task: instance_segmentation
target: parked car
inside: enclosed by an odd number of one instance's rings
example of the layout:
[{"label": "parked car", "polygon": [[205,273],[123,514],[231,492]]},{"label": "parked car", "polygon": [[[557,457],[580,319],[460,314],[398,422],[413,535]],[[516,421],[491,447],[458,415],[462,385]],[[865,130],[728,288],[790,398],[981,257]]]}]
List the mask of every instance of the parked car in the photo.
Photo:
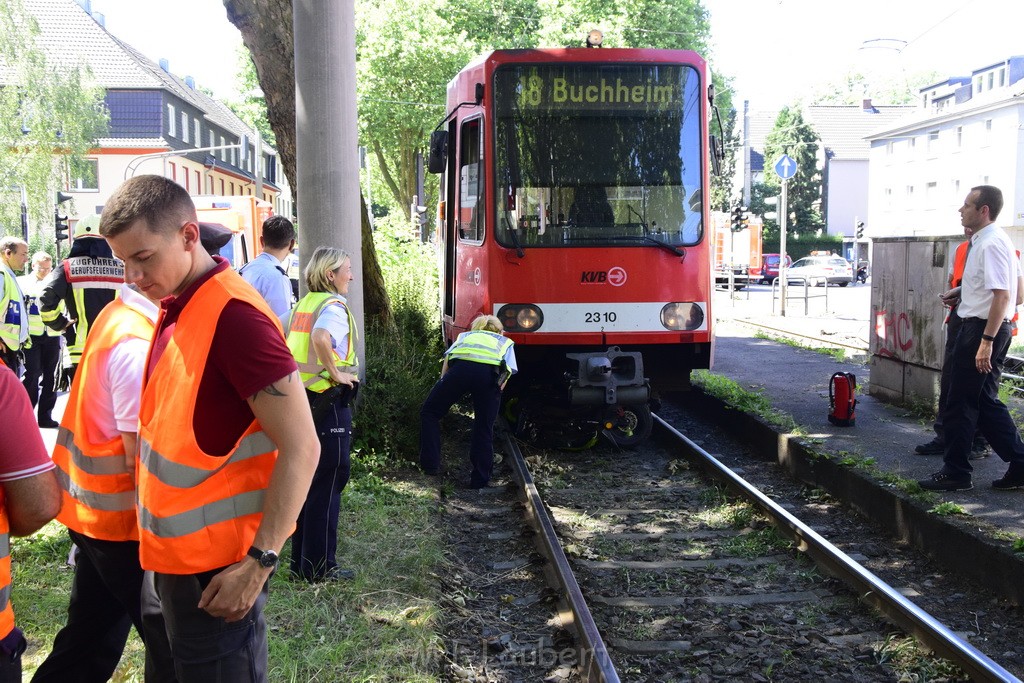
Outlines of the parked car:
[{"label": "parked car", "polygon": [[849,262],[839,256],[809,256],[800,259],[787,269],[787,281],[791,283],[800,283],[805,278],[811,285],[818,286],[825,284],[837,284],[843,288],[851,282],[852,276],[852,268]]},{"label": "parked car", "polygon": [[[762,284],[769,284],[777,278],[779,274],[780,260],[781,262],[780,254],[774,253],[770,253],[762,255],[762,262],[760,270],[760,280]],[[787,254],[786,259],[786,268],[792,266],[792,260]]]}]

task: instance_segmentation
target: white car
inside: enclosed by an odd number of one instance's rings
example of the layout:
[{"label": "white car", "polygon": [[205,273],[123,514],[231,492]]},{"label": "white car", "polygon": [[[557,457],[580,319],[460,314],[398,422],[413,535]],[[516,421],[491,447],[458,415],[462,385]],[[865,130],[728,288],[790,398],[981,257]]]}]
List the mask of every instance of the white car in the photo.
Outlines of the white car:
[{"label": "white car", "polygon": [[816,286],[827,284],[837,284],[842,287],[848,286],[852,278],[852,267],[844,258],[837,256],[809,256],[800,259],[787,268],[787,280],[790,284],[799,283],[806,279],[809,284]]}]

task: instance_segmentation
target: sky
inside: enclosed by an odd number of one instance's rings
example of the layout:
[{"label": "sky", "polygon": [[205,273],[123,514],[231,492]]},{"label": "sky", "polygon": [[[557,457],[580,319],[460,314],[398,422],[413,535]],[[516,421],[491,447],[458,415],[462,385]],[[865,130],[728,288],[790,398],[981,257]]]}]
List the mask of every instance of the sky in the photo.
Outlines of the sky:
[{"label": "sky", "polygon": [[[808,93],[815,86],[844,75],[851,70],[878,70],[892,74],[937,70],[943,75],[969,75],[970,71],[1014,55],[1024,55],[1024,0],[739,0],[703,0],[711,19],[713,49],[708,57],[713,70],[733,78],[737,105],[747,98],[754,109],[777,109]],[[105,15],[107,29],[154,60],[168,58],[172,72],[180,76],[190,75],[221,98],[234,96],[240,33],[229,23],[221,0],[164,0],[167,11],[154,12],[152,0],[92,0],[92,9]]]},{"label": "sky", "polygon": [[736,105],[747,99],[753,109],[775,109],[791,103],[819,84],[826,83],[853,70],[911,74],[935,70],[944,76],[969,75],[971,71],[1015,55],[1024,55],[1024,0],[859,0],[855,2],[832,0],[703,0],[710,14],[713,48],[709,59],[712,69],[733,79]]},{"label": "sky", "polygon": [[[209,89],[221,99],[235,96],[238,67],[237,49],[242,46],[241,33],[228,21],[222,0],[91,0],[93,13],[103,13],[107,31],[140,51],[155,62],[162,58],[169,59],[171,72],[181,77],[193,75],[198,85]],[[165,7],[158,12],[154,7],[158,2]]]}]

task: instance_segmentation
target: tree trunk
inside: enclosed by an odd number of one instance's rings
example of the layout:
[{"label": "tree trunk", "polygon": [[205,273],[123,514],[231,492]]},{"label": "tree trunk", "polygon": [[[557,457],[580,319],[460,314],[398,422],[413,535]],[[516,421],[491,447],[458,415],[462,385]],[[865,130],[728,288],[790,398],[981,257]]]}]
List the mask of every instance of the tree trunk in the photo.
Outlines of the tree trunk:
[{"label": "tree trunk", "polygon": [[[222,0],[230,22],[238,28],[253,60],[266,104],[269,122],[274,132],[285,173],[290,181],[293,195],[296,200],[299,189],[296,183],[296,125],[295,102],[294,49],[292,13],[292,0]],[[367,322],[374,319],[387,324],[391,323],[391,309],[370,228],[365,200],[360,196],[362,223],[363,294]]]}]

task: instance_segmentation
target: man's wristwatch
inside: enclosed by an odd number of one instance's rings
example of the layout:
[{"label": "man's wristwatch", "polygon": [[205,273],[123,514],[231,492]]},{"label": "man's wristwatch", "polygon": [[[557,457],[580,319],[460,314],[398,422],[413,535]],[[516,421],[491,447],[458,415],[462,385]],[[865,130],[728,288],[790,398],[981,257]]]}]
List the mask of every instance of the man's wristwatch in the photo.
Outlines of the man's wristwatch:
[{"label": "man's wristwatch", "polygon": [[982,333],[981,337],[982,339],[987,341],[994,342],[996,338],[997,337],[990,335]]},{"label": "man's wristwatch", "polygon": [[247,552],[248,556],[254,558],[263,568],[276,568],[279,558],[276,552],[272,550],[260,550],[255,546],[251,546]]}]

